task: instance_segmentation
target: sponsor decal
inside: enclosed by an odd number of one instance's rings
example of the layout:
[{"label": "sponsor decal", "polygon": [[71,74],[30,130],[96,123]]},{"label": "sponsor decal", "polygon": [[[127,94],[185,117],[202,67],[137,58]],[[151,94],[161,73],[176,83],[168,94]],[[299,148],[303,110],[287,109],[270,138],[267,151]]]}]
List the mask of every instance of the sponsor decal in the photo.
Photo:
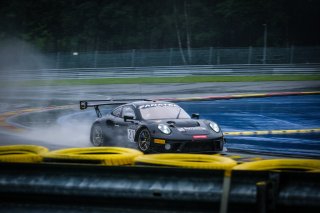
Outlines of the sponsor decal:
[{"label": "sponsor decal", "polygon": [[194,134],[193,139],[206,139],[209,137],[206,135],[195,135]]},{"label": "sponsor decal", "polygon": [[181,128],[177,128],[178,130],[178,131],[182,132],[189,131],[197,131],[206,130],[206,128],[204,127],[185,127]]},{"label": "sponsor decal", "polygon": [[144,109],[154,107],[179,107],[175,104],[171,103],[153,103],[151,104],[147,104],[139,106],[139,109]]}]

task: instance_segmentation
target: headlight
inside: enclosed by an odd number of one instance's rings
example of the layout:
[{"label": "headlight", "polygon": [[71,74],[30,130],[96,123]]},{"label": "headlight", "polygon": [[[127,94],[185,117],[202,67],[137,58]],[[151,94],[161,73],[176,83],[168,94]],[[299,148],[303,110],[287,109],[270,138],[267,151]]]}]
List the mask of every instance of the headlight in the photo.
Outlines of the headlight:
[{"label": "headlight", "polygon": [[164,124],[160,124],[159,123],[158,128],[162,133],[166,134],[170,134],[171,132],[170,128],[166,125]]},{"label": "headlight", "polygon": [[210,122],[209,124],[212,130],[213,130],[218,133],[220,130],[219,126],[215,123],[214,122]]}]

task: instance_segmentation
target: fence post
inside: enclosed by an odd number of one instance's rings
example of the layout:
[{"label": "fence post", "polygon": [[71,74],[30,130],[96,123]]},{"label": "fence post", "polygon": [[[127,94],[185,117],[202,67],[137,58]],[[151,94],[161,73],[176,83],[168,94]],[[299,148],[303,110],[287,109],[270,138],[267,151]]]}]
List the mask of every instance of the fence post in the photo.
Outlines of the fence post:
[{"label": "fence post", "polygon": [[248,59],[248,64],[251,64],[252,58],[252,46],[249,46]]},{"label": "fence post", "polygon": [[172,64],[172,60],[173,48],[170,48],[169,59],[169,66],[173,65]]},{"label": "fence post", "polygon": [[56,57],[56,61],[55,68],[58,69],[60,68],[60,52],[57,52]]},{"label": "fence post", "polygon": [[212,57],[213,51],[213,47],[210,47],[209,50],[209,56],[208,65],[212,65]]},{"label": "fence post", "polygon": [[292,45],[290,51],[290,64],[294,63],[293,62],[294,54],[294,45]]},{"label": "fence post", "polygon": [[267,62],[267,33],[268,35],[267,30],[267,24],[263,24],[264,28],[264,40],[263,55],[263,61],[262,59],[263,64],[266,64]]},{"label": "fence post", "polygon": [[95,51],[94,54],[94,68],[97,68],[97,63],[98,51]]},{"label": "fence post", "polygon": [[217,48],[217,65],[220,65],[220,50],[221,49]]},{"label": "fence post", "polygon": [[135,51],[137,50],[133,49],[132,51],[131,58],[131,67],[135,67]]}]

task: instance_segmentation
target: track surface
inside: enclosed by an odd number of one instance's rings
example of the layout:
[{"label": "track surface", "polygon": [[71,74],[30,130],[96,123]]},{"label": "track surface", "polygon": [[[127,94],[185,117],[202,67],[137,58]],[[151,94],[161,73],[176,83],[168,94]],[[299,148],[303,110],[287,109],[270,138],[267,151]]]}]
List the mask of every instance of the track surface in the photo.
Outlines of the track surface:
[{"label": "track surface", "polygon": [[[217,121],[225,132],[259,131],[280,130],[294,130],[320,128],[320,95],[307,95],[305,96],[290,96],[262,98],[252,98],[228,100],[223,100],[196,102],[183,102],[179,104],[190,113],[195,112],[201,112],[201,117],[204,118]],[[299,133],[297,134],[264,135],[250,136],[226,136],[228,142],[227,146],[229,149],[254,152],[259,154],[268,153],[298,155],[320,157],[320,133],[311,133],[309,134]]]},{"label": "track surface", "polygon": [[[270,82],[248,83],[207,83],[185,84],[129,85],[80,86],[68,87],[51,87],[7,88],[1,90],[1,104],[0,111],[5,112],[18,109],[33,108],[37,106],[44,107],[52,105],[78,104],[80,99],[98,99],[111,97],[115,98],[124,97],[130,98],[181,97],[188,97],[212,95],[218,95],[283,91],[310,91],[320,89],[319,82],[315,81],[307,82]],[[199,112],[202,118],[207,118],[217,121],[222,127],[224,131],[237,131],[316,128],[320,128],[319,103],[319,96],[294,96],[290,97],[282,97],[227,100],[180,103],[189,112]],[[22,119],[23,125],[34,128],[30,134],[20,137],[2,132],[0,136],[2,144],[35,144],[47,146],[51,149],[90,145],[88,141],[88,134],[90,123],[94,118],[94,112],[90,111],[84,112],[74,109],[48,113],[32,114]],[[233,150],[250,151],[262,154],[266,152],[276,154],[293,154],[299,156],[320,157],[319,134],[312,134],[280,135],[252,136],[228,136],[228,147]]]}]

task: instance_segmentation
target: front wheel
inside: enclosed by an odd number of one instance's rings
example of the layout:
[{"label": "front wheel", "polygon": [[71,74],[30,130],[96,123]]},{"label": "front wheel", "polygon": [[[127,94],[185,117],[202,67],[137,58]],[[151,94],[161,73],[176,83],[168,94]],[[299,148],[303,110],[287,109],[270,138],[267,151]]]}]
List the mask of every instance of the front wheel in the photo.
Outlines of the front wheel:
[{"label": "front wheel", "polygon": [[104,134],[101,126],[97,124],[96,124],[92,127],[91,134],[91,143],[95,146],[103,146],[104,144],[105,139],[105,135]]},{"label": "front wheel", "polygon": [[152,137],[150,132],[146,127],[139,132],[137,144],[138,145],[138,149],[144,153],[149,153],[151,152],[152,144]]}]

